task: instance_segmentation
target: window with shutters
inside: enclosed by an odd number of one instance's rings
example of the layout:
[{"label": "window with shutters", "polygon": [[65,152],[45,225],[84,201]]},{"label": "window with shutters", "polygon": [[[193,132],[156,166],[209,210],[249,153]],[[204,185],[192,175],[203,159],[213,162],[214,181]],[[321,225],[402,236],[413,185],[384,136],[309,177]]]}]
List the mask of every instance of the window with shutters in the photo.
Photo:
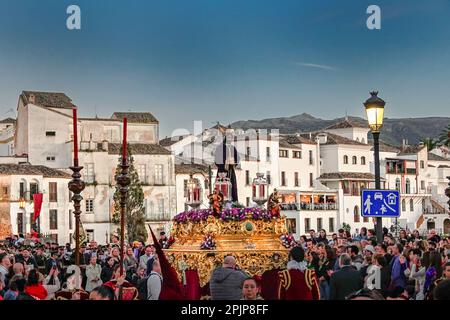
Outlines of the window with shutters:
[{"label": "window with shutters", "polygon": [[246,170],[245,173],[246,184],[247,186],[250,185],[250,175],[249,170]]},{"label": "window with shutters", "polygon": [[319,230],[323,229],[322,224],[322,218],[317,218],[317,230]]},{"label": "window with shutters", "polygon": [[305,218],[305,225],[304,223],[305,227],[305,233],[308,233],[311,228],[310,227],[310,218]]},{"label": "window with shutters", "polygon": [[164,181],[163,180],[163,165],[161,164],[156,164],[155,167],[155,184],[158,185],[163,185]]},{"label": "window with shutters", "polygon": [[355,223],[359,223],[360,221],[360,215],[359,208],[360,207],[356,206],[354,208],[354,221]]},{"label": "window with shutters", "polygon": [[147,182],[146,175],[146,165],[144,164],[139,164],[137,167],[137,171],[140,182],[145,184]]},{"label": "window with shutters", "polygon": [[279,157],[282,158],[288,158],[288,150],[286,150],[280,149],[279,152]]},{"label": "window with shutters", "polygon": [[285,172],[283,170],[281,173],[281,186],[285,186],[287,185]]},{"label": "window with shutters", "polygon": [[94,167],[94,163],[85,163],[84,166],[84,179],[86,183],[94,183],[95,179]]},{"label": "window with shutters", "polygon": [[49,201],[52,202],[57,202],[57,183],[55,182],[49,182]]},{"label": "window with shutters", "polygon": [[49,210],[49,217],[50,221],[49,222],[50,230],[57,230],[58,228],[57,211],[58,210]]},{"label": "window with shutters", "polygon": [[267,183],[270,185],[272,183],[271,180],[271,172],[269,171],[267,171],[266,174]]},{"label": "window with shutters", "polygon": [[328,230],[330,233],[334,232],[334,218],[330,217],[332,218],[329,218],[329,226]]},{"label": "window with shutters", "polygon": [[33,199],[33,195],[39,193],[38,183],[30,183],[30,192],[31,198],[29,199]]},{"label": "window with shutters", "polygon": [[302,158],[302,154],[301,151],[293,151],[293,158],[300,159]]}]

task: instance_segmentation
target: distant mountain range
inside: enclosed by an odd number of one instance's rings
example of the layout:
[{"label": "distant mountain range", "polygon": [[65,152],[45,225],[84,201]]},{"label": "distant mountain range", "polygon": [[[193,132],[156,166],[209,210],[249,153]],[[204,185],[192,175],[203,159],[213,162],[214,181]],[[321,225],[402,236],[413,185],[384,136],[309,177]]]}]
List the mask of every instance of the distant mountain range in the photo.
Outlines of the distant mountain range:
[{"label": "distant mountain range", "polygon": [[[450,124],[450,117],[425,117],[423,118],[403,118],[393,119],[385,118],[383,127],[380,139],[389,144],[397,146],[401,145],[403,139],[407,140],[409,144],[418,144],[422,138],[437,138],[440,134],[442,130]],[[321,130],[333,124],[343,121],[345,118],[338,118],[331,120],[326,120],[314,117],[306,113],[289,117],[275,118],[271,118],[260,120],[256,120],[238,121],[231,124],[231,128],[252,129],[279,129],[281,133],[288,133],[307,132]],[[362,125],[367,125],[367,120],[359,117],[347,117],[352,121],[359,123]]]}]

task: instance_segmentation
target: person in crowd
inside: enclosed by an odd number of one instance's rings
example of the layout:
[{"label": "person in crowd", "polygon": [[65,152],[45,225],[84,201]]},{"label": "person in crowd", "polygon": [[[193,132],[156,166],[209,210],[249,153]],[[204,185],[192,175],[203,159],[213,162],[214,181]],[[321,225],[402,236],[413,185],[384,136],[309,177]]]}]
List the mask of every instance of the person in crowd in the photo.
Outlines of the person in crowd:
[{"label": "person in crowd", "polygon": [[61,273],[62,269],[62,265],[58,257],[58,251],[53,251],[51,254],[50,258],[44,262],[45,268],[44,266],[45,274],[49,274],[52,268],[58,268],[58,269]]},{"label": "person in crowd", "polygon": [[433,295],[435,300],[445,300],[449,301],[450,299],[450,279],[445,279],[438,284],[434,290]]},{"label": "person in crowd", "polygon": [[319,243],[328,244],[328,241],[326,231],[323,229],[321,229],[319,233],[319,235],[316,239],[316,242]]},{"label": "person in crowd", "polygon": [[36,300],[36,298],[26,292],[26,287],[27,281],[24,277],[20,277],[16,279],[16,284],[18,293],[16,299],[14,299],[20,301],[25,300]]},{"label": "person in crowd", "polygon": [[7,253],[1,253],[0,256],[0,280],[4,282],[6,281],[9,274],[9,270],[11,266],[11,262],[10,257]]},{"label": "person in crowd", "polygon": [[115,261],[112,257],[108,257],[107,256],[105,265],[102,269],[101,273],[100,278],[103,283],[105,283],[111,280],[113,276],[114,270],[114,266],[116,265]]},{"label": "person in crowd", "polygon": [[146,269],[139,267],[138,268],[136,272],[137,273],[134,273],[130,282],[137,287],[138,287],[139,282],[143,279],[146,278]]},{"label": "person in crowd", "polygon": [[319,281],[320,293],[320,300],[329,300],[330,295],[329,291],[329,287],[330,277],[333,272],[333,270],[336,260],[335,252],[333,248],[328,245],[324,246],[325,254],[322,260],[321,260],[317,275]]},{"label": "person in crowd", "polygon": [[312,230],[309,230],[309,237],[310,235],[309,239],[312,243],[314,246],[317,242],[317,239],[315,230],[314,229],[310,229]]},{"label": "person in crowd", "polygon": [[28,271],[33,269],[37,269],[37,264],[34,258],[31,254],[29,250],[25,247],[24,247],[20,254],[16,256],[16,262],[20,262],[25,266],[25,270]]},{"label": "person in crowd", "polygon": [[150,258],[154,258],[155,256],[154,250],[154,246],[150,245],[146,245],[148,246],[145,246],[145,254],[140,257],[139,260],[139,267],[146,269],[147,269],[147,263]]},{"label": "person in crowd", "polygon": [[134,255],[133,249],[129,246],[126,251],[126,254],[124,260],[124,265],[126,273],[126,279],[130,282],[137,269],[138,265],[138,261],[136,257]]},{"label": "person in crowd", "polygon": [[385,297],[387,296],[388,290],[387,292],[390,282],[390,271],[387,265],[385,258],[381,254],[375,253],[372,258],[372,264],[368,267],[367,271],[367,275],[364,282],[366,287],[370,289],[377,289]]},{"label": "person in crowd", "polygon": [[113,276],[111,280],[103,284],[104,285],[111,288],[114,292],[115,296],[115,300],[138,300],[138,291],[136,287],[135,287],[129,282],[125,278],[126,276],[124,270],[121,275],[120,264],[115,264],[113,271]]},{"label": "person in crowd", "polygon": [[347,252],[350,256],[352,261],[352,265],[358,270],[360,270],[364,261],[362,256],[359,254],[359,250],[358,246],[354,245],[350,245],[347,250]]},{"label": "person in crowd", "polygon": [[359,233],[354,239],[354,241],[359,241],[359,242],[363,240],[367,240],[368,238],[367,232],[367,228],[366,227],[362,227]]},{"label": "person in crowd", "polygon": [[363,249],[363,262],[361,265],[360,269],[361,275],[363,279],[367,276],[367,270],[372,264],[372,260],[373,256],[375,253],[375,248],[371,245],[366,245]]},{"label": "person in crowd", "polygon": [[330,300],[344,300],[350,294],[363,288],[363,279],[361,278],[361,274],[352,264],[352,260],[349,254],[343,253],[339,258],[340,269],[332,274],[330,280]]},{"label": "person in crowd", "polygon": [[279,300],[320,300],[320,291],[317,277],[315,271],[307,268],[307,263],[305,260],[305,252],[302,247],[297,246],[292,248],[289,254],[289,260],[285,270],[279,272],[279,280],[278,284]]},{"label": "person in crowd", "polygon": [[223,263],[222,267],[216,268],[212,273],[210,282],[210,286],[211,296],[212,300],[240,300],[242,293],[242,284],[244,280],[248,277],[245,273],[240,270],[237,270],[236,265],[236,259],[232,256],[226,256]]},{"label": "person in crowd", "polygon": [[114,292],[110,287],[101,285],[95,288],[91,291],[89,296],[89,300],[114,300]]},{"label": "person in crowd", "polygon": [[424,292],[425,276],[426,268],[422,265],[423,262],[421,258],[422,254],[419,249],[412,249],[409,254],[409,263],[408,267],[404,271],[406,277],[410,280],[414,280],[415,284],[415,300],[424,300],[425,298]]},{"label": "person in crowd", "polygon": [[440,239],[441,240],[440,236],[437,233],[435,229],[433,229],[429,231],[427,239],[430,242],[439,243]]},{"label": "person in crowd", "polygon": [[260,289],[255,279],[250,277],[246,279],[245,279],[242,285],[242,299],[240,300],[263,300],[263,299],[259,294]]},{"label": "person in crowd", "polygon": [[57,292],[60,288],[60,283],[58,277],[59,270],[55,269],[52,269],[46,279],[45,277],[35,269],[31,269],[28,274],[27,285],[26,283],[25,293],[32,296],[36,299],[41,300],[49,300],[53,298],[55,292]]},{"label": "person in crowd", "polygon": [[19,275],[15,275],[10,279],[9,283],[9,287],[8,289],[3,296],[4,300],[16,300],[17,296],[18,296],[19,292],[17,288],[17,280],[23,278],[23,276]]},{"label": "person in crowd", "polygon": [[162,273],[160,264],[158,259],[154,258],[150,258],[147,264],[147,271],[148,275],[146,280],[147,284],[147,300],[158,300],[162,289],[163,281]]},{"label": "person in crowd", "polygon": [[365,288],[359,290],[348,295],[345,299],[348,300],[385,300],[382,294],[377,290],[369,290]]},{"label": "person in crowd", "polygon": [[86,268],[86,275],[87,279],[85,289],[88,292],[90,292],[95,288],[99,286],[103,283],[101,277],[102,270],[101,266],[97,263],[97,257],[96,255],[92,255],[90,259],[90,263],[89,264]]},{"label": "person in crowd", "polygon": [[406,286],[406,277],[404,272],[408,266],[406,258],[402,253],[403,251],[403,247],[400,243],[396,243],[392,248],[393,252],[393,257],[391,261],[392,268],[391,269],[391,277],[390,290],[394,290],[398,287],[403,290]]}]

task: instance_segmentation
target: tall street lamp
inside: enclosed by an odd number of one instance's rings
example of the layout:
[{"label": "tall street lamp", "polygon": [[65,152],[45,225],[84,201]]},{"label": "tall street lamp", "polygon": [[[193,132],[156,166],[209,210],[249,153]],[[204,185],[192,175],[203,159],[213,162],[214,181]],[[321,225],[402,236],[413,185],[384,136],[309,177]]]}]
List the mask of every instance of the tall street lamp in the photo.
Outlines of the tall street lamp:
[{"label": "tall street lamp", "polygon": [[[368,122],[371,132],[373,136],[374,144],[374,151],[375,173],[375,189],[381,189],[380,174],[379,144],[379,137],[381,128],[383,124],[384,112],[385,101],[381,99],[377,96],[378,92],[374,91],[370,93],[371,97],[364,102]],[[376,234],[378,243],[382,243],[383,239],[382,221],[382,217],[376,217]]]}]

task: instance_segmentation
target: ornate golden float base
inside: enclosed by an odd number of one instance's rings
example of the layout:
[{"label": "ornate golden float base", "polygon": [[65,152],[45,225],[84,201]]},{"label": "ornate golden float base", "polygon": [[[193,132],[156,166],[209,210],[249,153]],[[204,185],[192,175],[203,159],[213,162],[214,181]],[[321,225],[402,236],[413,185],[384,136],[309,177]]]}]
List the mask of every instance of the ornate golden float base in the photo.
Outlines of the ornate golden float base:
[{"label": "ornate golden float base", "polygon": [[[223,221],[210,215],[207,220],[198,222],[174,222],[171,233],[175,240],[171,248],[165,250],[167,257],[179,275],[180,280],[182,280],[184,271],[190,269],[197,270],[200,280],[200,286],[204,286],[209,282],[212,271],[222,264],[225,256],[231,255],[236,258],[238,267],[243,270],[251,276],[262,275],[265,271],[285,267],[288,259],[289,250],[284,247],[280,239],[281,235],[286,233],[285,218],[276,218],[269,220],[255,220],[249,217],[241,221]],[[200,246],[206,235],[213,235],[216,247],[209,250],[201,250]]]},{"label": "ornate golden float base", "polygon": [[254,250],[252,249],[244,250],[187,250],[181,251],[169,249],[165,251],[169,260],[176,270],[178,274],[180,281],[183,279],[183,271],[189,269],[196,269],[198,273],[201,287],[205,286],[209,282],[212,271],[217,267],[222,265],[224,257],[228,255],[233,255],[237,261],[237,266],[251,276],[262,275],[265,271],[285,267],[287,262],[289,252],[287,249],[273,250]]}]

